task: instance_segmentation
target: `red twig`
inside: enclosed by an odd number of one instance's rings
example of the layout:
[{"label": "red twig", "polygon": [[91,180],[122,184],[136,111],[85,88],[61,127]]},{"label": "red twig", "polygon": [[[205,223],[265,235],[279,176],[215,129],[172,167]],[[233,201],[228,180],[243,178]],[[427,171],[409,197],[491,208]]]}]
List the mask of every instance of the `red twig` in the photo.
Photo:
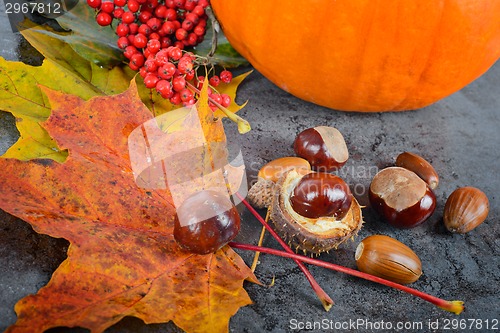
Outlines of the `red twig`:
[{"label": "red twig", "polygon": [[459,314],[465,309],[462,301],[447,301],[409,287],[362,272],[342,266],[312,258],[307,257],[293,253],[289,253],[278,250],[252,245],[230,242],[229,245],[234,248],[245,250],[258,251],[278,256],[290,258],[296,261],[300,261],[340,272],[381,284],[403,291],[418,297],[452,313]]},{"label": "red twig", "polygon": [[[334,302],[329,296],[321,287],[304,264],[301,261],[293,259],[304,274],[309,282],[311,286],[319,298],[322,304],[326,311],[329,311],[332,306]],[[293,250],[285,243],[269,225],[251,205],[237,192],[236,195],[253,215],[259,220],[272,236],[277,240],[287,253],[294,254]]]}]

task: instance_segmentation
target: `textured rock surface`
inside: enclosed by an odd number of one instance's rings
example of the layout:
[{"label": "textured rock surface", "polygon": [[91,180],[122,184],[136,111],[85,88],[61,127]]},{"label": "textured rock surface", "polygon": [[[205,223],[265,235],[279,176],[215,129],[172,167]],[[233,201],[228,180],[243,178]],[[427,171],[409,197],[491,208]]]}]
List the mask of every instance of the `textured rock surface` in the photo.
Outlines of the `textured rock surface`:
[{"label": "textured rock surface", "polygon": [[[452,315],[409,295],[348,276],[311,266],[312,273],[336,303],[330,312],[325,312],[297,266],[290,260],[262,255],[256,273],[267,284],[275,277],[275,286],[268,288],[249,284],[245,285],[255,304],[241,309],[231,320],[231,332],[292,332],[296,321],[332,325],[361,320],[370,323],[391,323],[394,331],[398,322],[422,324],[423,330],[408,329],[403,331],[441,332],[446,319],[476,319],[487,320],[499,319],[500,251],[500,197],[496,192],[500,187],[499,165],[500,153],[500,66],[498,62],[488,73],[461,91],[425,109],[405,113],[367,114],[344,113],[326,109],[297,99],[280,90],[255,71],[240,87],[238,101],[250,101],[241,114],[253,125],[253,131],[243,136],[238,135],[234,124],[227,123],[227,132],[235,152],[242,149],[250,182],[255,180],[259,168],[272,159],[293,154],[292,140],[301,131],[309,127],[324,125],[334,126],[343,133],[350,151],[350,158],[339,174],[345,178],[362,205],[368,205],[366,190],[372,177],[379,169],[393,164],[397,155],[403,151],[412,151],[428,159],[440,175],[440,185],[435,191],[438,201],[436,212],[426,223],[414,229],[400,230],[386,224],[368,207],[364,209],[365,224],[355,241],[344,244],[337,251],[322,255],[320,259],[355,268],[354,251],[360,239],[372,234],[384,234],[394,237],[412,248],[421,258],[424,274],[413,287],[449,300],[458,299],[465,301],[467,310],[460,316]],[[15,322],[14,305],[18,300],[45,285],[53,272],[65,257],[68,242],[35,233],[27,224],[0,211],[0,331]],[[485,223],[467,235],[456,235],[448,233],[442,223],[442,211],[447,197],[455,188],[468,185],[475,186],[484,191],[490,199],[491,211]],[[172,324],[144,325],[139,319],[127,318],[106,332],[180,332]],[[12,35],[0,2],[0,55],[13,60],[19,36]],[[17,133],[10,115],[0,111],[0,153],[4,152],[16,139]],[[242,232],[238,238],[241,242],[256,243],[260,232],[260,224],[244,211]],[[440,330],[430,330],[427,323],[440,320]],[[264,245],[279,248],[278,244],[267,235]],[[50,332],[86,332],[80,329],[57,329]],[[253,254],[240,252],[250,264]],[[364,324],[356,327],[359,332],[369,331]]]}]

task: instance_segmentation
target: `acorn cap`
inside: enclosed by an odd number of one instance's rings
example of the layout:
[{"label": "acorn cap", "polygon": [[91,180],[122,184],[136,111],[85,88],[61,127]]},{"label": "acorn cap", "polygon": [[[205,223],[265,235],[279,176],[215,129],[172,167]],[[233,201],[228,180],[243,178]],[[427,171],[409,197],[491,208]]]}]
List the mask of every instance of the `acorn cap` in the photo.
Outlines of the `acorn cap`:
[{"label": "acorn cap", "polygon": [[290,203],[289,197],[296,185],[303,176],[293,170],[283,175],[274,187],[274,193],[271,204],[271,219],[279,235],[293,248],[297,250],[301,250],[305,253],[309,252],[317,254],[337,248],[339,245],[357,234],[363,223],[361,208],[359,204],[353,196],[353,198],[350,209],[344,218],[337,220],[333,217],[308,218],[300,215],[293,210]]}]

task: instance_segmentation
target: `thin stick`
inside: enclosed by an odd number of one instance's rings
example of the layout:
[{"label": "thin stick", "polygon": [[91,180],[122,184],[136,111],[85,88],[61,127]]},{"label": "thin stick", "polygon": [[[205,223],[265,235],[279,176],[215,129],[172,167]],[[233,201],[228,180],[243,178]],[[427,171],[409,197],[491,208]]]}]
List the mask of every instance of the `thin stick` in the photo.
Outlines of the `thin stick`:
[{"label": "thin stick", "polygon": [[447,301],[409,287],[359,271],[335,264],[315,259],[292,253],[288,253],[283,251],[257,246],[230,242],[229,245],[234,248],[245,250],[258,251],[278,256],[290,258],[318,266],[337,271],[364,279],[398,289],[418,297],[435,305],[445,310],[459,315],[464,309],[463,301]]},{"label": "thin stick", "polygon": [[[332,306],[334,302],[333,301],[326,292],[325,292],[314,278],[305,265],[301,261],[293,259],[306,277],[315,292],[320,300],[325,310],[329,311]],[[289,247],[259,214],[237,191],[235,194],[255,217],[258,221],[262,223],[269,233],[278,241],[285,251],[291,254],[294,254],[293,250]]]},{"label": "thin stick", "polygon": [[[256,272],[255,271],[258,261],[260,255],[260,251],[256,251],[254,257],[251,267],[252,272]],[[266,230],[264,226],[262,226],[260,237],[258,242],[258,246],[262,246]],[[267,222],[269,221],[270,213],[270,209],[268,208],[265,219],[266,223]]]},{"label": "thin stick", "polygon": [[[209,101],[213,103],[216,106],[232,121],[237,123],[239,133],[244,134],[251,130],[251,127],[247,120],[244,119],[240,117],[223,106],[219,103],[213,100],[212,98],[208,97]],[[191,83],[187,82],[187,84],[188,88],[199,95],[200,94],[201,94],[200,90],[195,87]]]}]

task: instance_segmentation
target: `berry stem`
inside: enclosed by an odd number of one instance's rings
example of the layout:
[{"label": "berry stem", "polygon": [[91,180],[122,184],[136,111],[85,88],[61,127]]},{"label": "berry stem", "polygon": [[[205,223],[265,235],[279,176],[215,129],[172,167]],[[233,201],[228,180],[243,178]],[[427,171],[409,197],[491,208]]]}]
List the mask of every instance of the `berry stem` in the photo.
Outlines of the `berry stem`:
[{"label": "berry stem", "polygon": [[367,280],[388,286],[393,288],[398,289],[418,297],[435,305],[440,308],[458,315],[465,309],[462,301],[447,301],[428,294],[409,287],[362,272],[342,266],[292,253],[288,253],[283,251],[259,246],[230,242],[229,244],[231,247],[244,250],[257,251],[278,256],[290,258],[296,261],[301,261],[321,267],[351,275]]},{"label": "berry stem", "polygon": [[[299,260],[293,259],[304,274],[308,281],[320,300],[325,310],[329,311],[332,306],[334,302],[329,296],[321,287],[304,264],[304,263]],[[237,191],[235,194],[242,202],[247,208],[256,218],[280,244],[286,252],[284,253],[294,254],[293,250],[284,242],[270,226],[259,214]]]},{"label": "berry stem", "polygon": [[[251,130],[251,127],[249,123],[244,119],[240,117],[223,106],[219,103],[213,100],[212,98],[208,97],[209,101],[213,103],[215,105],[231,120],[236,123],[238,127],[238,131],[240,134],[244,134]],[[190,83],[186,82],[189,89],[198,94],[198,95],[201,94],[200,90],[198,89]]]}]

